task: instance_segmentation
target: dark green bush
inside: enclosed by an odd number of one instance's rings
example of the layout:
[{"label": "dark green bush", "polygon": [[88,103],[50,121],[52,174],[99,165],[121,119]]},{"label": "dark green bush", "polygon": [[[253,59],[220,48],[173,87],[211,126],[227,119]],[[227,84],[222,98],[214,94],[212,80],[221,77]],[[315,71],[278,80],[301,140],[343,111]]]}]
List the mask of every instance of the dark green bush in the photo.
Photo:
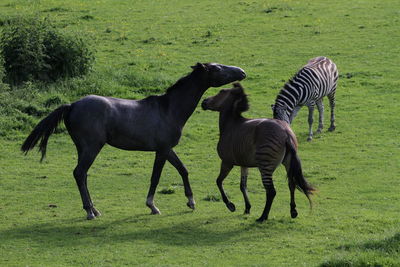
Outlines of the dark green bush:
[{"label": "dark green bush", "polygon": [[87,44],[79,36],[67,35],[59,31],[51,24],[49,20],[33,17],[27,18],[17,17],[6,21],[2,28],[2,34],[0,38],[0,51],[4,59],[5,77],[6,82],[13,84],[19,84],[25,81],[31,80],[54,81],[60,78],[79,76],[86,74],[90,69],[92,65],[94,57]]}]

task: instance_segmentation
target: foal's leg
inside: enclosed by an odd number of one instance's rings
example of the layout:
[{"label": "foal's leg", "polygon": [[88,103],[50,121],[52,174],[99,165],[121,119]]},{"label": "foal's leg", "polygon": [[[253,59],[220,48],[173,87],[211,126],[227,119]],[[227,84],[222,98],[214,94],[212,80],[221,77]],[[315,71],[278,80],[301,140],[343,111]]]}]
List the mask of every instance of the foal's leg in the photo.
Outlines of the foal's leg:
[{"label": "foal's leg", "polygon": [[317,133],[321,133],[323,128],[323,124],[324,110],[323,100],[322,98],[316,102],[319,113],[319,123],[317,131]]},{"label": "foal's leg", "polygon": [[151,179],[151,184],[148,192],[146,204],[151,210],[151,214],[160,214],[160,212],[158,208],[154,205],[154,201],[153,201],[156,188],[159,182],[160,176],[163,168],[168,156],[169,152],[170,151],[157,151],[156,153]]},{"label": "foal's leg", "polygon": [[288,185],[290,192],[290,213],[292,218],[296,218],[298,214],[297,210],[296,209],[295,196],[295,192],[296,186],[294,181],[289,177],[290,165],[292,155],[287,155],[282,163],[285,166],[287,174],[288,174]]},{"label": "foal's leg", "polygon": [[307,139],[307,141],[311,141],[313,137],[312,127],[313,121],[314,105],[315,104],[312,104],[308,105],[309,112],[308,117],[309,131],[309,135]]},{"label": "foal's leg", "polygon": [[73,172],[74,177],[76,181],[81,197],[83,204],[83,209],[85,209],[87,213],[87,219],[90,220],[102,214],[96,209],[95,209],[90,197],[89,191],[87,187],[87,172],[90,167],[101,149],[103,145],[99,146],[92,145],[91,147],[85,147],[83,148],[77,145],[78,155],[78,163],[76,167]]},{"label": "foal's leg", "polygon": [[231,212],[235,211],[235,205],[231,202],[230,202],[225,193],[223,186],[223,181],[229,173],[233,167],[233,165],[227,164],[223,162],[221,162],[220,172],[218,177],[216,181],[218,187],[221,194],[223,200],[227,207]]},{"label": "foal's leg", "polygon": [[195,203],[192,192],[188,177],[188,172],[185,166],[184,165],[173,150],[172,149],[168,155],[168,156],[167,160],[174,166],[181,176],[183,181],[185,193],[185,195],[188,199],[188,201],[187,206],[191,208],[191,209],[195,209]]},{"label": "foal's leg", "polygon": [[244,214],[248,214],[250,213],[251,205],[248,198],[247,191],[247,184],[248,168],[245,167],[241,167],[241,176],[240,189],[243,195],[245,203],[245,209]]},{"label": "foal's leg", "polygon": [[268,217],[274,198],[276,194],[276,191],[273,184],[272,175],[276,167],[277,166],[270,166],[270,164],[265,165],[263,164],[259,166],[259,169],[261,173],[262,178],[262,182],[266,191],[266,202],[264,210],[261,216],[257,220],[258,222],[262,222],[268,219]]},{"label": "foal's leg", "polygon": [[330,105],[331,112],[330,121],[331,123],[329,128],[328,131],[334,131],[336,127],[335,124],[335,111],[334,113],[335,105],[335,91],[332,92],[332,93],[328,95],[328,97]]}]

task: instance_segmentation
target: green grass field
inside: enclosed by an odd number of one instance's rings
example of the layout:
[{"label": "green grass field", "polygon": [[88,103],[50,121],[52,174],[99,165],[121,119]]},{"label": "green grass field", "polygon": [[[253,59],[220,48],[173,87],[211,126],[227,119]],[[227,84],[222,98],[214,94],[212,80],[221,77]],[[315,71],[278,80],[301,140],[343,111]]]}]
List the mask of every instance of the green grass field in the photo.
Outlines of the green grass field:
[{"label": "green grass field", "polygon": [[[400,143],[399,135],[400,89],[400,2],[394,0],[322,1],[233,1],[164,1],[110,1],[0,0],[0,20],[17,15],[48,17],[62,30],[85,36],[95,50],[96,61],[93,70],[88,76],[47,84],[29,82],[17,87],[0,92],[0,266],[261,266],[400,266],[400,184],[399,175]],[[74,145],[64,130],[50,138],[46,160],[40,165],[40,155],[34,151],[25,157],[19,150],[21,143],[39,120],[60,103],[72,102],[87,94],[94,94],[137,99],[160,93],[190,70],[190,66],[198,62],[215,62],[242,67],[249,75],[242,83],[248,93],[251,106],[247,117],[272,117],[270,108],[280,87],[310,58],[321,55],[328,56],[337,64],[340,76],[337,92],[337,130],[332,133],[324,132],[307,143],[307,110],[302,109],[292,126],[299,140],[299,152],[306,178],[320,190],[313,198],[314,206],[310,212],[305,196],[297,192],[298,218],[290,219],[289,194],[284,168],[280,167],[274,177],[277,193],[268,221],[262,224],[255,223],[265,204],[265,194],[258,171],[250,170],[248,185],[252,214],[243,216],[244,204],[239,187],[240,168],[234,169],[225,181],[225,188],[238,210],[234,213],[229,212],[222,201],[208,201],[220,196],[215,184],[220,162],[215,150],[218,137],[218,115],[198,108],[188,122],[176,151],[188,168],[197,206],[193,212],[187,208],[180,177],[170,164],[164,168],[158,189],[173,192],[169,194],[158,193],[154,201],[163,214],[152,217],[145,204],[154,154],[147,152],[129,152],[105,146],[90,170],[88,182],[94,204],[104,215],[97,220],[87,221],[72,173],[77,158]],[[219,90],[211,87],[204,96],[214,95]],[[328,126],[329,107],[326,100],[325,122]],[[56,104],[49,105],[51,99],[57,99]]]}]

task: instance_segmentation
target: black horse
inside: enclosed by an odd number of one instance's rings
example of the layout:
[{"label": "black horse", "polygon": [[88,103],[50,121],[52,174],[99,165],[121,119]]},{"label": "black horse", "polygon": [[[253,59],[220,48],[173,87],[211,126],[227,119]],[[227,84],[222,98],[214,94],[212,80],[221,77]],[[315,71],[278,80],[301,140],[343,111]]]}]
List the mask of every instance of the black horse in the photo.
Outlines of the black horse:
[{"label": "black horse", "polygon": [[126,150],[155,151],[156,153],[146,205],[150,208],[152,214],[159,214],[160,212],[153,202],[155,192],[164,165],[167,160],[174,166],[182,177],[186,197],[188,198],[188,206],[194,210],[195,203],[189,181],[187,169],[172,149],[178,144],[184,125],[195,109],[205,91],[210,87],[218,87],[231,82],[244,79],[246,75],[242,68],[214,63],[197,63],[190,74],[180,79],[162,95],[156,96],[150,96],[141,100],[131,100],[89,95],[71,104],[62,105],[51,113],[37,125],[22,145],[21,150],[26,153],[30,150],[40,141],[39,150],[42,154],[42,160],[45,156],[47,143],[49,137],[55,130],[59,123],[63,120],[70,135],[77,148],[78,156],[78,163],[73,173],[89,220],[102,214],[93,206],[87,186],[87,172],[105,143],[115,147]]}]

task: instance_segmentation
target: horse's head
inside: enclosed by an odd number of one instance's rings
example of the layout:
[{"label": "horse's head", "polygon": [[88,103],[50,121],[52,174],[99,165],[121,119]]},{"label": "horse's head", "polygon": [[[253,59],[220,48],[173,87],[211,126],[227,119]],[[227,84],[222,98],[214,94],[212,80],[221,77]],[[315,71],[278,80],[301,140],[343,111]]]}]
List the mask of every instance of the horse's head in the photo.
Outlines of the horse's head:
[{"label": "horse's head", "polygon": [[286,105],[276,104],[272,105],[271,106],[273,113],[273,117],[274,119],[278,119],[284,121],[288,123],[290,123],[290,122],[287,110],[288,108]]},{"label": "horse's head", "polygon": [[247,111],[249,107],[248,100],[243,88],[240,83],[233,83],[234,87],[231,89],[223,89],[216,95],[205,99],[202,103],[202,107],[204,110],[221,111],[227,109],[232,109],[233,114],[239,114],[242,112]]},{"label": "horse's head", "polygon": [[232,82],[237,81],[243,80],[246,76],[246,74],[243,69],[235,66],[229,66],[216,63],[198,63],[192,67],[194,71],[202,74],[206,82],[209,87],[218,87]]}]

